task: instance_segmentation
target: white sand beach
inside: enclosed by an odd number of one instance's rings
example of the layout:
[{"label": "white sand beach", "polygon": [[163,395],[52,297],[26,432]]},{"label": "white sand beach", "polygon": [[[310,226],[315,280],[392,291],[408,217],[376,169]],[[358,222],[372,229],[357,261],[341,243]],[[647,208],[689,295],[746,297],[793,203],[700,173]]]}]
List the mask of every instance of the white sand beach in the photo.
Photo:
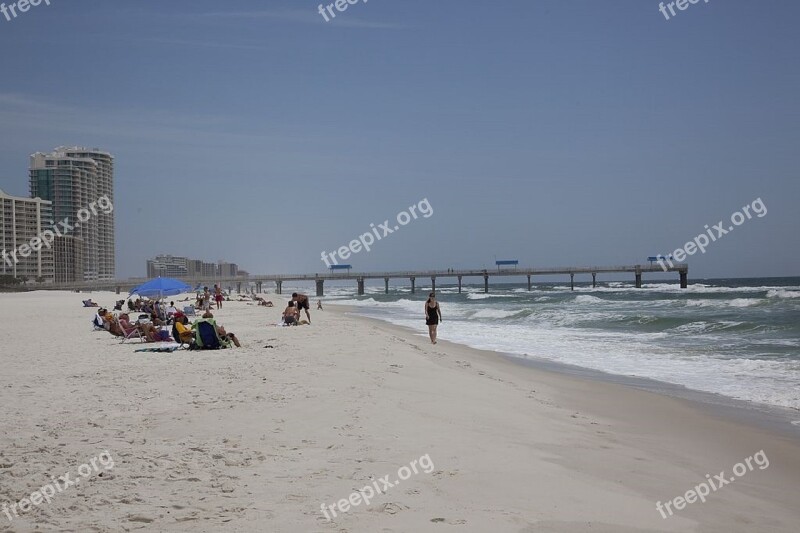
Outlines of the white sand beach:
[{"label": "white sand beach", "polygon": [[[12,505],[67,472],[81,480],[26,512],[0,514],[0,531],[27,531],[528,532],[795,532],[800,526],[800,441],[716,415],[689,402],[619,385],[526,368],[497,356],[445,342],[432,346],[427,339],[391,326],[354,317],[333,306],[312,313],[312,327],[274,327],[286,297],[271,295],[275,309],[228,301],[215,317],[242,340],[243,348],[210,352],[136,353],[139,343],[121,343],[107,333],[90,331],[91,309],[80,308],[84,293],[40,292],[3,295],[0,395],[0,504]],[[763,450],[770,466],[753,469],[665,519],[656,508],[724,470],[728,478],[735,465]],[[328,521],[321,510],[386,477],[395,485]],[[106,450],[115,465],[80,478],[78,468]],[[111,293],[91,293],[93,300],[108,306],[118,297]],[[398,483],[398,470],[414,461],[417,471]]]}]

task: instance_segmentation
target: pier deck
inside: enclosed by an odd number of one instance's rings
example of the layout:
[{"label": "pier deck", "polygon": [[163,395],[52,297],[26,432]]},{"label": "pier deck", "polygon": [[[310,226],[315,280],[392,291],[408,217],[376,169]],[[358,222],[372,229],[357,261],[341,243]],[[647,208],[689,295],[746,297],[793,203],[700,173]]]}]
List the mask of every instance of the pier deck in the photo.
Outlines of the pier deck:
[{"label": "pier deck", "polygon": [[[416,271],[359,272],[334,272],[306,274],[251,275],[246,278],[213,277],[188,279],[184,280],[192,286],[220,284],[224,286],[236,286],[239,293],[243,283],[255,284],[257,292],[262,292],[263,283],[275,283],[276,292],[281,295],[283,282],[304,281],[315,281],[317,296],[324,296],[324,281],[357,281],[358,294],[364,294],[364,281],[370,279],[384,279],[386,293],[391,279],[410,279],[412,293],[416,291],[416,279],[430,279],[432,290],[435,290],[437,279],[455,278],[458,282],[459,293],[461,292],[463,279],[476,277],[484,279],[484,292],[489,293],[489,277],[526,277],[529,291],[532,287],[532,278],[536,276],[565,275],[570,276],[570,286],[574,291],[575,275],[582,274],[592,275],[592,287],[596,287],[598,274],[617,273],[634,273],[635,286],[641,289],[643,273],[666,272],[675,272],[679,274],[681,288],[688,288],[688,264],[682,263],[665,266],[666,270],[656,263],[634,265],[531,268],[455,269]],[[63,290],[115,290],[119,293],[126,292],[147,279],[136,279],[55,284],[36,286],[37,289]]]}]

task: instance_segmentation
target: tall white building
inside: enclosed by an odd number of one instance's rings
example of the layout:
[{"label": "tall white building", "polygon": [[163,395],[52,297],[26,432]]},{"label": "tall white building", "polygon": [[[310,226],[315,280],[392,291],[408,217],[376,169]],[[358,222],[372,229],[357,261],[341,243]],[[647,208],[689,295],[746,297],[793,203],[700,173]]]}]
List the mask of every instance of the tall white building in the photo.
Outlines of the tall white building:
[{"label": "tall white building", "polygon": [[[52,219],[55,224],[67,218],[74,225],[79,210],[86,209],[100,198],[106,196],[113,205],[114,157],[109,153],[96,148],[70,147],[58,147],[51,154],[38,152],[30,156],[30,192],[32,197],[39,197],[52,203]],[[113,211],[96,210],[86,222],[80,224],[63,236],[56,239],[55,254],[55,276],[57,282],[107,280],[115,280],[115,227]]]},{"label": "tall white building", "polygon": [[8,275],[18,278],[27,278],[31,281],[53,282],[54,278],[54,252],[51,244],[43,246],[40,240],[44,231],[50,227],[49,222],[52,218],[51,203],[39,198],[25,198],[10,196],[0,189],[0,275]]}]

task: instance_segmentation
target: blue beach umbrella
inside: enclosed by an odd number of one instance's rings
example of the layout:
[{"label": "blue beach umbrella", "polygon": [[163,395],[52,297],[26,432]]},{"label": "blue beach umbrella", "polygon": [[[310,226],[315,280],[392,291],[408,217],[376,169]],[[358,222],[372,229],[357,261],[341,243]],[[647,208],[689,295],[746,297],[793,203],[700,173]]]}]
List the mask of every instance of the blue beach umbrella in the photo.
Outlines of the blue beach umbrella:
[{"label": "blue beach umbrella", "polygon": [[164,278],[160,277],[148,281],[139,286],[134,288],[130,291],[129,295],[136,294],[143,297],[154,298],[163,298],[167,296],[172,296],[191,291],[191,287],[185,283],[177,279],[171,278]]}]

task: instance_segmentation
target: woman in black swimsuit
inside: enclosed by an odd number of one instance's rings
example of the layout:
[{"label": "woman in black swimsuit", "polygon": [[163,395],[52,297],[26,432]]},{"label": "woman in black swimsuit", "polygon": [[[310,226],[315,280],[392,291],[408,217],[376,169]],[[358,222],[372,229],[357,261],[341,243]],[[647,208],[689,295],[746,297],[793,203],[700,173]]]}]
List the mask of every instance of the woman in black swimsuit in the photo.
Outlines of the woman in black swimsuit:
[{"label": "woman in black swimsuit", "polygon": [[438,302],[436,300],[435,293],[431,292],[425,304],[425,313],[426,323],[429,328],[429,334],[432,344],[437,344],[437,328],[438,324],[441,320],[441,313]]}]

